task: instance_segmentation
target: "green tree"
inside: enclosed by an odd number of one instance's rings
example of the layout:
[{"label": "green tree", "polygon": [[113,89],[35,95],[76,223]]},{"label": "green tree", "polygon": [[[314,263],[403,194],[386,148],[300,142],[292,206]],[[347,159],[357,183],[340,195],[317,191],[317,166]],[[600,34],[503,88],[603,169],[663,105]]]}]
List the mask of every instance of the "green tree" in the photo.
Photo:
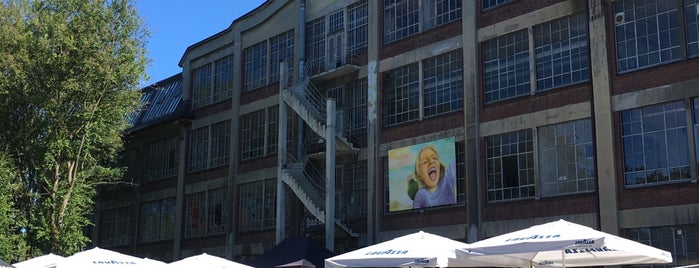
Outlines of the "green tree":
[{"label": "green tree", "polygon": [[92,224],[90,218],[96,187],[101,184],[118,182],[124,170],[116,164],[116,158],[122,147],[122,131],[126,128],[128,114],[139,106],[138,83],[144,77],[147,60],[145,46],[148,33],[143,27],[131,0],[2,0],[0,5],[0,108],[0,155],[6,155],[9,164],[5,170],[0,170],[0,179],[12,177],[8,183],[18,186],[13,191],[11,203],[14,222],[24,225],[26,249],[17,249],[20,259],[50,252],[66,255],[82,250],[90,240],[84,233],[84,228]]}]

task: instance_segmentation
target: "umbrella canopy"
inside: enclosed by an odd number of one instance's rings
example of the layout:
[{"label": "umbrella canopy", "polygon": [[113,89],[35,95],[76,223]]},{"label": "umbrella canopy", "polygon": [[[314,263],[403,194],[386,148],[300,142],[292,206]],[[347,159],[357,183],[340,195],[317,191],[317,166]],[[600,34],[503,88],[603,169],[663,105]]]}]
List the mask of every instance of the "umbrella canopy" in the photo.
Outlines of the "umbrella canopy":
[{"label": "umbrella canopy", "polygon": [[[468,247],[456,251],[458,257],[465,261],[476,261],[489,263],[493,266],[506,267],[567,267],[618,265],[659,263],[672,263],[672,257],[669,252],[658,249],[630,240],[592,229],[586,226],[559,220],[490,238],[472,244]],[[462,266],[476,266],[465,262]]]},{"label": "umbrella canopy", "polygon": [[305,259],[301,259],[301,260],[296,261],[281,265],[275,266],[278,267],[285,267],[292,268],[290,267],[303,268],[314,268],[316,267],[314,264],[309,261]]},{"label": "umbrella canopy", "polygon": [[163,265],[159,265],[151,260],[148,260],[109,250],[96,247],[95,248],[74,254],[57,263],[56,268],[124,268],[157,267],[167,267]]},{"label": "umbrella canopy", "polygon": [[49,253],[49,254],[37,257],[20,262],[14,264],[14,267],[19,268],[45,268],[56,267],[57,263],[65,259],[65,257]]},{"label": "umbrella canopy", "polygon": [[285,239],[278,244],[255,259],[246,263],[251,266],[261,268],[268,268],[286,264],[304,259],[312,263],[317,267],[322,267],[324,259],[334,256],[333,252],[326,249],[324,245],[320,241],[307,237],[298,237],[296,238],[289,238]]},{"label": "umbrella canopy", "polygon": [[468,244],[440,236],[421,231],[419,232],[400,237],[384,242],[339,255],[325,260],[325,267],[412,267],[416,266],[421,267],[445,267],[454,266],[455,252],[456,248],[466,248]]},{"label": "umbrella canopy", "polygon": [[231,261],[227,259],[216,256],[205,254],[207,253],[201,253],[203,254],[193,256],[177,261],[171,263],[166,266],[169,267],[177,267],[188,268],[192,267],[205,268],[254,268],[249,266],[239,263]]},{"label": "umbrella canopy", "polygon": [[13,267],[15,266],[11,265],[0,259],[0,267]]}]

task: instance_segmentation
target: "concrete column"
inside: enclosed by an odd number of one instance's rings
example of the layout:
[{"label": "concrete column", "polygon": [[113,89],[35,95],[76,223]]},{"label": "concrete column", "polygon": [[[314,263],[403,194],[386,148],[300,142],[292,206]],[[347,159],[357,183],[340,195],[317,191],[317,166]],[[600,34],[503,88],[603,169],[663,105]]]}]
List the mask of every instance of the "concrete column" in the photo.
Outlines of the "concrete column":
[{"label": "concrete column", "polygon": [[181,257],[182,245],[185,221],[184,216],[185,187],[186,161],[186,155],[187,127],[178,122],[177,124],[181,126],[179,136],[180,136],[179,147],[179,164],[177,180],[175,227],[174,241],[173,246],[173,252],[172,256],[173,260],[179,260]]},{"label": "concrete column", "polygon": [[325,137],[326,141],[326,194],[325,225],[326,247],[329,251],[334,251],[335,221],[335,179],[336,137],[336,99],[327,99],[327,108],[326,133]]},{"label": "concrete column", "polygon": [[614,153],[613,113],[611,102],[611,87],[606,46],[608,40],[606,35],[604,5],[608,1],[602,0],[593,0],[588,2],[589,13],[590,57],[590,63],[592,86],[592,95],[593,117],[596,145],[596,156],[599,210],[599,223],[602,231],[613,234],[618,234],[618,222],[617,183]]},{"label": "concrete column", "polygon": [[479,227],[481,223],[480,214],[480,185],[479,138],[478,102],[479,98],[478,69],[477,34],[476,11],[478,6],[477,1],[470,2],[466,1],[470,5],[462,7],[463,51],[464,103],[464,143],[465,163],[463,173],[465,177],[466,189],[465,198],[467,213],[467,242],[472,243],[479,240]]},{"label": "concrete column", "polygon": [[288,126],[287,115],[287,107],[282,94],[288,85],[288,70],[285,62],[280,62],[280,82],[278,116],[278,144],[277,187],[276,218],[276,243],[279,244],[285,237],[285,215],[286,193],[283,181],[282,180],[282,172],[286,164],[287,146],[287,130]]},{"label": "concrete column", "polygon": [[376,241],[376,233],[378,230],[378,209],[380,205],[377,200],[377,193],[378,181],[383,178],[382,174],[379,170],[381,159],[379,153],[380,142],[378,129],[380,129],[378,118],[378,95],[379,53],[380,45],[379,26],[381,22],[379,20],[381,1],[368,1],[368,60],[367,81],[368,81],[367,104],[367,173],[367,244],[372,246]]},{"label": "concrete column", "polygon": [[[229,159],[229,178],[227,184],[228,192],[226,202],[227,207],[226,238],[226,251],[225,255],[227,259],[232,260],[235,256],[240,255],[240,250],[235,247],[237,222],[239,210],[238,203],[238,197],[236,175],[237,175],[239,158],[239,145],[240,137],[239,133],[240,117],[239,109],[240,105],[240,95],[243,89],[237,86],[233,92],[231,99],[231,134]],[[233,42],[234,50],[234,70],[242,70],[242,65],[240,58],[242,54],[239,42]],[[241,81],[243,72],[237,71],[233,73],[233,81]],[[240,31],[233,31],[233,40],[241,40]]]}]

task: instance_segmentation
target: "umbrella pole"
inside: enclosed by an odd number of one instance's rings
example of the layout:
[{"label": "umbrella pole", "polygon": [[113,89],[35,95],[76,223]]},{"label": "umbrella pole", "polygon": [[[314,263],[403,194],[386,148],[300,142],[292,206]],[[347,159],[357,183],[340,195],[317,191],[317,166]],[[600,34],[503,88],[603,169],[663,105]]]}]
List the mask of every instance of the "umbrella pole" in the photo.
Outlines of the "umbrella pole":
[{"label": "umbrella pole", "polygon": [[563,249],[561,250],[562,258],[562,268],[563,268],[567,267],[565,265],[565,249]]}]

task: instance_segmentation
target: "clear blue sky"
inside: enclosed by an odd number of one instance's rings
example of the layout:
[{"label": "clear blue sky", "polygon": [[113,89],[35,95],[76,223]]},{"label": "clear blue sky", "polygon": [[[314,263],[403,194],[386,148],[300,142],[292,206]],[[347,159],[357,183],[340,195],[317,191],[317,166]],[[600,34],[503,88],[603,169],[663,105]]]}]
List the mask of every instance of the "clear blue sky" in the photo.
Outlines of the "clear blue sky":
[{"label": "clear blue sky", "polygon": [[152,33],[147,45],[148,56],[152,61],[147,70],[150,80],[140,82],[142,87],[146,86],[174,75],[182,71],[178,64],[187,47],[226,29],[236,19],[264,3],[265,0],[136,0],[136,5],[139,15],[143,19],[145,28]]}]

